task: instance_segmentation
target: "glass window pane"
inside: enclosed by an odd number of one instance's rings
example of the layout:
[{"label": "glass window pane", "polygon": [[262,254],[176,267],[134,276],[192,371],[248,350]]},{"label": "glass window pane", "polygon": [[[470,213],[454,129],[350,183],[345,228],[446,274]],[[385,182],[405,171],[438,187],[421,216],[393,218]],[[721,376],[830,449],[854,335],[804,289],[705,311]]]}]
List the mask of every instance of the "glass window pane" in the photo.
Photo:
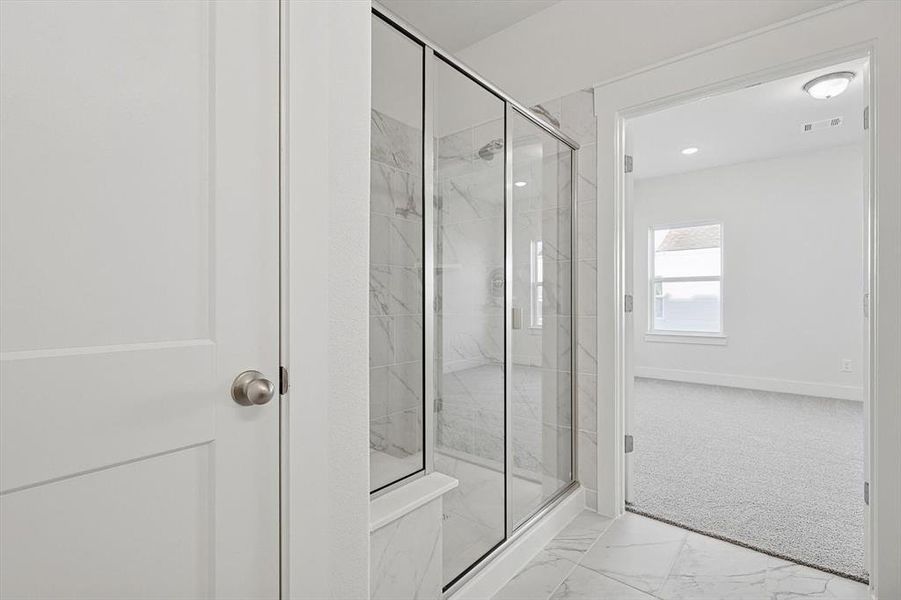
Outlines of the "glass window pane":
[{"label": "glass window pane", "polygon": [[654,230],[654,275],[659,278],[705,276],[721,276],[721,224]]},{"label": "glass window pane", "polygon": [[721,281],[695,281],[679,282],[657,282],[655,286],[659,292],[655,297],[654,329],[666,331],[721,332],[720,316]]},{"label": "glass window pane", "polygon": [[423,48],[374,15],[372,22],[371,196],[370,265],[370,456],[371,490],[377,490],[424,468],[423,437],[423,334],[422,330],[423,282],[422,154],[423,149],[422,80]]}]

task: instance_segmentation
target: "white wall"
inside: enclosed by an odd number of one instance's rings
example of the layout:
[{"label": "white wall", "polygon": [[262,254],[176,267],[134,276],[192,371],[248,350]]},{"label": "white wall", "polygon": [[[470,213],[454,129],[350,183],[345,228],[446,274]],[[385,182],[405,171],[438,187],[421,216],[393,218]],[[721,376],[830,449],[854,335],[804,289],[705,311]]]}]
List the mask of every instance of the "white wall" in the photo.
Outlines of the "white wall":
[{"label": "white wall", "polygon": [[564,0],[458,52],[457,56],[486,78],[527,105],[562,96],[655,63],[829,4],[832,0],[720,0],[713,2],[706,0],[642,0]]},{"label": "white wall", "polygon": [[284,195],[287,205],[289,287],[283,302],[290,336],[285,351],[292,382],[287,401],[283,401],[283,423],[287,423],[284,444],[287,477],[283,489],[283,527],[287,537],[283,559],[283,598],[358,599],[369,598],[368,313],[370,98],[370,4],[365,2],[305,2],[288,2],[286,120]]},{"label": "white wall", "polygon": [[[819,151],[635,181],[633,194],[635,375],[858,400],[862,399],[862,365],[864,322],[862,310],[865,276],[863,257],[864,200],[861,145],[844,145]],[[723,223],[724,247],[724,323],[727,345],[680,344],[645,341],[648,324],[649,227],[712,220]],[[840,372],[842,358],[852,360],[852,373]]]},{"label": "white wall", "polygon": [[[630,290],[616,261],[617,221],[623,218],[618,192],[624,185],[622,119],[659,108],[660,103],[702,97],[732,81],[733,89],[759,81],[761,74],[782,68],[779,77],[871,54],[872,95],[870,101],[873,165],[870,175],[872,203],[879,220],[874,225],[874,253],[871,326],[873,351],[870,424],[871,490],[871,590],[878,599],[901,598],[901,468],[898,461],[901,451],[901,309],[901,172],[898,168],[901,141],[901,2],[864,1],[844,3],[806,18],[765,29],[595,88],[596,113],[598,120],[598,179],[598,221],[599,249],[598,293],[599,338],[622,340],[621,294]],[[622,369],[617,360],[620,341],[599,347],[598,432],[599,509],[616,514],[623,510],[622,397]]]},{"label": "white wall", "polygon": [[[874,52],[872,117],[876,171],[871,173],[874,204],[881,217],[876,227],[875,285],[871,292],[879,309],[871,323],[876,334],[872,346],[878,351],[873,368],[871,511],[874,515],[873,546],[879,553],[871,569],[873,590],[882,599],[901,597],[901,472],[901,401],[901,310],[901,172],[898,168],[901,144],[901,2],[869,1],[840,3],[835,9],[787,24],[767,25],[823,4],[784,2],[562,2],[460,52],[462,59],[504,89],[529,104],[603,82],[596,88],[598,205],[597,322],[599,341],[597,349],[597,430],[599,510],[609,515],[622,512],[622,406],[616,401],[621,391],[615,339],[619,336],[623,282],[618,276],[616,222],[621,218],[615,192],[622,183],[622,138],[619,119],[627,109],[685,94],[698,95],[735,77],[752,84],[751,75],[792,63],[811,68],[811,57],[865,45]],[[751,31],[743,39],[729,39]]]}]

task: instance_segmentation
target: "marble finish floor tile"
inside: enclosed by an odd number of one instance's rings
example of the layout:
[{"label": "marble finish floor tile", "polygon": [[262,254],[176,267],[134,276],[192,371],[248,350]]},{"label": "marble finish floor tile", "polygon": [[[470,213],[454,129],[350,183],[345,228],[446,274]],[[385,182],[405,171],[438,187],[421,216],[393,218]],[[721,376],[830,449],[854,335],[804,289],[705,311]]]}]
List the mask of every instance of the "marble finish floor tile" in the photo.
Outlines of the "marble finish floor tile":
[{"label": "marble finish floor tile", "polygon": [[540,598],[547,600],[798,600],[805,598],[840,600],[869,600],[868,586],[844,578],[793,563],[726,542],[691,532],[631,513],[612,521],[587,510],[578,516],[553,540],[494,598],[531,600]]},{"label": "marble finish floor tile", "polygon": [[581,560],[583,556],[613,521],[592,511],[586,510],[580,514],[568,525],[546,546],[547,550],[562,557],[577,562]]},{"label": "marble finish floor tile", "polygon": [[765,598],[769,597],[767,590],[770,571],[792,564],[779,559],[716,539],[693,533],[689,533],[682,549],[666,581],[658,593],[660,597],[674,600],[681,599],[716,599]]},{"label": "marble finish floor tile", "polygon": [[494,596],[494,600],[547,600],[554,591],[567,577],[576,566],[575,563],[547,550],[543,550],[530,562]]},{"label": "marble finish floor tile", "polygon": [[594,571],[581,566],[577,566],[570,574],[550,596],[551,600],[654,600],[654,597]]},{"label": "marble finish floor tile", "polygon": [[769,571],[767,579],[767,597],[774,600],[819,599],[850,600],[870,600],[868,587],[864,584],[825,572],[792,563],[788,563],[783,566]]},{"label": "marble finish floor tile", "polygon": [[688,531],[633,514],[627,513],[614,521],[582,559],[582,565],[599,573],[645,592],[653,593],[662,587],[685,542]]}]

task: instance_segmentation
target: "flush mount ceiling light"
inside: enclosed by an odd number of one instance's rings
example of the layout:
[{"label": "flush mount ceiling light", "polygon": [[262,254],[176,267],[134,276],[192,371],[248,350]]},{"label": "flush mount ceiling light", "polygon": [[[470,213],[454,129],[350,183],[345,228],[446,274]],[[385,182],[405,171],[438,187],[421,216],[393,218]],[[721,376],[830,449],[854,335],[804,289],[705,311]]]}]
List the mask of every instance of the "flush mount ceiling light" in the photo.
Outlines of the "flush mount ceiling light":
[{"label": "flush mount ceiling light", "polygon": [[803,90],[816,99],[830,99],[844,92],[848,87],[851,81],[855,76],[854,72],[845,71],[827,74],[817,77],[809,81],[803,86]]},{"label": "flush mount ceiling light", "polygon": [[523,181],[517,181],[513,184],[517,187],[523,187],[527,185],[527,182]]},{"label": "flush mount ceiling light", "polygon": [[696,147],[687,147],[681,150],[681,154],[686,155],[692,155],[698,152],[700,150]]}]

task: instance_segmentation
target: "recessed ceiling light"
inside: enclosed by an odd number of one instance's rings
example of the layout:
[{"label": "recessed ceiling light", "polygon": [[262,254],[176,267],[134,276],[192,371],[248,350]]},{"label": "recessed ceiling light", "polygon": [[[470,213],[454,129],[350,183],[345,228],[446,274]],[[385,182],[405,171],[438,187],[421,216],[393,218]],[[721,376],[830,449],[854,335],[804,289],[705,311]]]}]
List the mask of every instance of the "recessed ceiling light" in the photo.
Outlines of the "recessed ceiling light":
[{"label": "recessed ceiling light", "polygon": [[687,147],[680,151],[684,155],[691,155],[696,153],[700,150],[696,147]]},{"label": "recessed ceiling light", "polygon": [[804,84],[803,89],[812,97],[816,99],[830,99],[844,92],[848,87],[851,81],[855,76],[854,72],[844,71],[823,75],[813,79]]},{"label": "recessed ceiling light", "polygon": [[517,187],[523,187],[527,185],[527,182],[523,181],[517,181],[513,184]]}]

